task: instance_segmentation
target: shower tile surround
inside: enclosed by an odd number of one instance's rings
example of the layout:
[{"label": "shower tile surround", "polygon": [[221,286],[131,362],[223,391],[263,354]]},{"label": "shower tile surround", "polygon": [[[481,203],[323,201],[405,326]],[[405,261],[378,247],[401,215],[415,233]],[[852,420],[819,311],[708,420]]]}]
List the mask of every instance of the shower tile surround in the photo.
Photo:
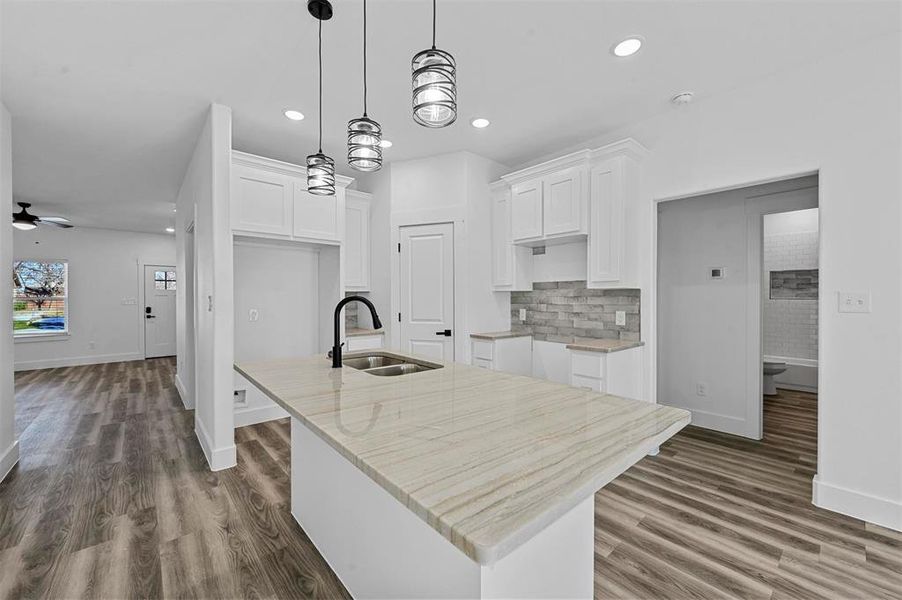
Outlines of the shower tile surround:
[{"label": "shower tile surround", "polygon": [[[817,274],[818,264],[818,231],[764,235],[763,258],[767,285],[762,286],[762,300],[764,316],[764,354],[768,356],[812,360],[818,360],[818,326]],[[813,271],[804,284],[797,279],[789,288],[796,287],[795,291],[786,290],[787,274],[792,271]],[[770,287],[776,271],[783,274],[776,276],[783,288],[774,295]]]},{"label": "shower tile surround", "polygon": [[[534,340],[566,343],[571,343],[580,339],[608,339],[632,341],[640,341],[640,289],[587,289],[585,281],[565,281],[561,282],[538,282],[533,284],[533,291],[511,292],[511,329],[517,331],[526,330],[532,332]],[[626,323],[623,327],[615,324],[615,311],[625,311]],[[519,309],[526,309],[526,321],[519,321]]]}]

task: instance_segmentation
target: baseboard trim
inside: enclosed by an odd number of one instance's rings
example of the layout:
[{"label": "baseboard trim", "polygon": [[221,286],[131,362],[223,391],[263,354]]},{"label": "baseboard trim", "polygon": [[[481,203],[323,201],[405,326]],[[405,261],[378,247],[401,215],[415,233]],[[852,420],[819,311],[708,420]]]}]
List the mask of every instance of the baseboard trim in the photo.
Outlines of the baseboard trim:
[{"label": "baseboard trim", "polygon": [[36,360],[30,361],[19,361],[14,363],[14,368],[15,372],[24,371],[68,367],[131,361],[144,360],[143,353],[119,353],[121,354],[93,355]]},{"label": "baseboard trim", "polygon": [[748,424],[745,419],[684,407],[676,407],[691,411],[692,416],[691,425],[752,439],[761,439],[754,435],[750,435],[748,428]]},{"label": "baseboard trim", "polygon": [[236,466],[237,462],[237,453],[235,444],[220,448],[214,448],[207,432],[203,424],[195,415],[195,433],[209,466],[212,471],[217,471],[230,468]]},{"label": "baseboard trim", "polygon": [[902,503],[885,498],[875,496],[825,482],[816,474],[813,480],[813,502],[816,506],[898,531],[902,531]]},{"label": "baseboard trim", "polygon": [[178,373],[176,373],[174,380],[175,386],[177,390],[185,408],[190,410],[194,408],[194,399],[189,394]]},{"label": "baseboard trim", "polygon": [[236,409],[234,415],[234,421],[235,427],[242,427],[274,420],[285,418],[290,416],[284,409],[277,405],[263,406],[241,409]]},{"label": "baseboard trim", "polygon": [[19,444],[17,439],[5,450],[0,458],[0,482],[2,482],[19,461]]}]

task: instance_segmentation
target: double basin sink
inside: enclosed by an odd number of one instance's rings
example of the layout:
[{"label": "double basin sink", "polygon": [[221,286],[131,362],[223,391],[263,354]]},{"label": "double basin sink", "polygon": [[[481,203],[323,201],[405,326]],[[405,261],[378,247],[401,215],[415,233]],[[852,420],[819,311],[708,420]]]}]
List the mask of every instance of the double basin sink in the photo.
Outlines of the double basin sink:
[{"label": "double basin sink", "polygon": [[341,365],[359,370],[372,375],[386,377],[397,376],[431,370],[441,368],[441,365],[408,357],[401,357],[382,352],[377,352],[360,355],[359,354],[343,358]]}]

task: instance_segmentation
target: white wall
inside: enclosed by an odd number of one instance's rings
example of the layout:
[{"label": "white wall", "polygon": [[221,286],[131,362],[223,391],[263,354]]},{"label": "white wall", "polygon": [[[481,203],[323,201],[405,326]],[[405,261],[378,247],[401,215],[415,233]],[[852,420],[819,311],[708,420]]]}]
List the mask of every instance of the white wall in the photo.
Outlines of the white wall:
[{"label": "white wall", "polygon": [[[258,241],[236,240],[234,250],[235,362],[311,356],[317,353],[320,346],[320,317],[318,287],[318,269],[319,253],[311,247]],[[240,375],[235,373],[236,390],[244,390],[244,403],[235,407],[235,426],[241,426],[287,416],[285,412]],[[250,310],[257,310],[257,321],[251,321]]]},{"label": "white wall", "polygon": [[[394,162],[389,165],[388,186],[383,183],[373,191],[377,203],[382,201],[387,186],[390,200],[390,248],[395,248],[399,238],[399,227],[417,224],[449,222],[454,223],[455,263],[455,361],[469,362],[469,333],[509,328],[509,294],[491,292],[491,239],[490,202],[488,185],[509,169],[500,164],[468,152],[459,152],[420,159]],[[391,274],[391,343],[394,348],[399,344],[400,329],[396,317],[400,305],[397,286],[399,279],[397,253],[393,251],[389,258]]]},{"label": "white wall", "polygon": [[[14,353],[11,315],[13,311],[12,300],[12,278],[8,274],[0,278],[0,312],[8,317],[0,320],[0,481],[2,481],[19,459],[19,451],[15,428],[15,398],[13,374]],[[0,102],[0,263],[10,269],[13,262],[12,209],[11,131],[11,123],[10,114]]]},{"label": "white wall", "polygon": [[[902,348],[902,246],[900,242],[902,182],[899,175],[902,92],[901,38],[898,33],[853,46],[841,54],[828,56],[798,69],[787,70],[713,98],[700,97],[695,103],[555,152],[555,156],[580,148],[593,147],[631,136],[651,150],[644,172],[643,187],[648,202],[686,196],[818,171],[820,175],[820,308],[818,474],[815,481],[815,503],[834,510],[902,529]],[[838,313],[837,292],[870,290],[873,310],[867,314]],[[885,3],[888,19],[899,22],[899,4]],[[653,244],[654,228],[650,221],[641,242]],[[644,317],[643,328],[654,325]]]},{"label": "white wall", "polygon": [[563,244],[546,246],[544,255],[533,255],[533,282],[586,281],[588,272],[587,261],[587,243],[582,241]]},{"label": "white wall", "polygon": [[68,260],[68,299],[69,335],[43,340],[39,338],[17,338],[15,342],[15,369],[22,370],[144,359],[143,281],[145,264],[175,265],[175,241],[173,235],[140,233],[81,227],[69,229],[39,227],[31,231],[14,230],[14,259]]},{"label": "white wall", "polygon": [[194,221],[196,301],[194,308],[187,305],[187,299],[180,286],[178,301],[177,337],[178,369],[185,370],[189,340],[184,315],[188,311],[194,310],[196,343],[194,378],[195,431],[212,471],[236,465],[236,449],[234,443],[234,384],[233,365],[234,333],[232,234],[229,213],[229,196],[231,157],[231,112],[227,107],[212,104],[205,120],[178,195],[176,229],[179,258],[178,273],[185,274],[185,245],[189,238],[184,229]]},{"label": "white wall", "polygon": [[769,285],[770,271],[817,269],[819,248],[816,209],[765,215],[763,252],[765,285],[762,286],[762,300],[764,320],[764,353],[766,357],[777,357],[781,360],[796,361],[800,359],[817,362],[817,316],[818,300],[814,298],[771,298]]}]

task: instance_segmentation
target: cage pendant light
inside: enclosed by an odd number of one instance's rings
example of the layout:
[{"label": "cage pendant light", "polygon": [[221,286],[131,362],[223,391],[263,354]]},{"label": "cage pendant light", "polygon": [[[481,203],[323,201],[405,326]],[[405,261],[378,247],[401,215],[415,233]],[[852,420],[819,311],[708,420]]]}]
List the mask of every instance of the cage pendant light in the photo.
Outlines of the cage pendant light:
[{"label": "cage pendant light", "polygon": [[378,171],[382,165],[382,149],[381,145],[382,131],[378,122],[369,118],[367,114],[367,66],[366,55],[367,25],[366,0],[363,0],[363,74],[364,108],[362,117],[350,120],[348,124],[348,164],[356,170],[366,172]]},{"label": "cage pendant light", "polygon": [[451,54],[435,47],[436,30],[436,0],[433,0],[433,41],[431,49],[424,50],[416,54],[412,60],[413,112],[414,121],[423,126],[431,128],[440,128],[453,124],[457,117],[456,63]]},{"label": "cage pendant light", "polygon": [[[307,192],[317,195],[330,196],[335,194],[335,169],[334,160],[323,153],[322,148],[322,21],[331,17],[331,5],[326,12],[321,3],[312,0],[308,4],[308,9],[319,22],[318,44],[319,48],[319,148],[317,153],[307,156],[306,160],[307,172]],[[314,5],[318,12],[314,12]]]}]

